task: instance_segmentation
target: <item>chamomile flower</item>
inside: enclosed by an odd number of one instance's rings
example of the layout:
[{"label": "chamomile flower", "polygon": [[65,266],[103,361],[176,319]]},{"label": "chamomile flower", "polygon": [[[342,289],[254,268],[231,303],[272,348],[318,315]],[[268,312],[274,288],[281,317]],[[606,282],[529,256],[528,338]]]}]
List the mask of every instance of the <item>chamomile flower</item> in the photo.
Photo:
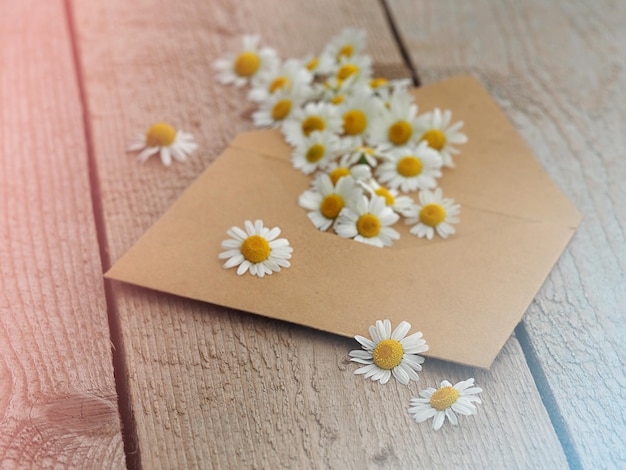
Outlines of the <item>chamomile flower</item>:
[{"label": "chamomile flower", "polygon": [[346,154],[342,160],[344,161],[346,165],[366,164],[373,168],[375,168],[378,164],[378,159],[385,160],[390,158],[386,152],[381,151],[377,148],[364,145],[357,145],[351,149],[349,153]]},{"label": "chamomile flower", "polygon": [[431,387],[420,391],[420,398],[412,398],[410,401],[409,413],[417,423],[421,423],[433,417],[433,422],[432,426],[435,431],[439,430],[447,417],[451,424],[455,426],[459,423],[456,413],[467,416],[477,414],[477,408],[475,403],[481,403],[481,399],[475,395],[481,393],[482,389],[474,386],[474,379],[470,378],[453,385],[447,381],[442,381],[439,388],[437,389]]},{"label": "chamomile flower", "polygon": [[454,203],[454,199],[443,198],[441,188],[438,188],[434,191],[424,190],[420,192],[419,197],[420,204],[414,207],[413,212],[414,216],[407,219],[406,223],[410,225],[416,224],[409,231],[420,238],[425,237],[430,240],[434,237],[435,230],[441,238],[446,238],[456,232],[455,227],[451,224],[459,222],[460,205]]},{"label": "chamomile flower", "polygon": [[312,173],[343,151],[343,144],[337,135],[326,131],[316,131],[311,133],[308,137],[304,137],[302,141],[296,146],[292,154],[291,160],[294,167],[306,174]]},{"label": "chamomile flower", "polygon": [[372,175],[370,166],[366,164],[353,164],[351,165],[346,163],[346,154],[341,159],[339,163],[335,162],[332,162],[325,166],[324,171],[327,172],[333,184],[336,184],[342,177],[349,176],[357,181],[366,181],[370,179]]},{"label": "chamomile flower", "polygon": [[282,231],[277,227],[270,229],[265,227],[262,220],[257,220],[253,223],[247,219],[244,224],[245,231],[233,225],[226,233],[232,238],[222,241],[221,246],[225,251],[219,253],[218,259],[227,259],[223,266],[226,269],[238,266],[236,274],[241,275],[248,271],[252,274],[262,278],[266,274],[270,275],[274,272],[279,272],[281,267],[286,268],[290,267],[289,260],[292,256],[293,248],[289,246],[288,240],[284,238],[277,238]]},{"label": "chamomile flower", "polygon": [[272,70],[260,73],[254,87],[250,91],[248,96],[251,101],[259,102],[263,102],[270,96],[278,91],[283,90],[288,91],[295,87],[302,90],[309,86],[312,80],[313,75],[297,61],[292,59],[285,62],[276,70]]},{"label": "chamomile flower", "polygon": [[467,143],[467,136],[459,131],[463,125],[462,120],[450,125],[451,117],[451,112],[448,110],[442,111],[437,108],[432,112],[419,116],[416,123],[416,127],[418,134],[418,140],[428,142],[429,147],[439,152],[442,158],[443,166],[448,167],[454,167],[452,155],[461,152],[453,145]]},{"label": "chamomile flower", "polygon": [[395,189],[389,189],[379,184],[375,179],[371,179],[368,183],[360,183],[360,186],[369,194],[383,197],[388,207],[389,207],[395,212],[403,216],[408,217],[414,215],[414,208],[415,204],[412,198],[408,196],[403,196]]},{"label": "chamomile flower", "polygon": [[311,102],[306,104],[304,108],[299,108],[293,111],[291,117],[283,123],[282,130],[285,138],[291,145],[296,146],[302,141],[304,137],[308,137],[313,131],[322,131],[327,130],[338,135],[341,132],[342,120],[335,106],[322,102]]},{"label": "chamomile flower", "polygon": [[300,109],[300,107],[306,100],[307,93],[302,91],[299,87],[294,87],[289,90],[279,90],[267,98],[265,101],[261,103],[258,110],[254,112],[252,116],[254,123],[257,127],[279,127],[284,122],[290,118],[295,110]]},{"label": "chamomile flower", "polygon": [[334,72],[334,76],[337,81],[342,82],[350,79],[352,88],[361,85],[368,85],[372,75],[371,57],[363,55],[353,55],[352,57],[343,59],[339,61]]},{"label": "chamomile flower", "polygon": [[127,151],[140,151],[137,157],[140,162],[144,162],[153,155],[159,154],[162,162],[166,166],[170,166],[172,162],[172,158],[180,162],[185,162],[187,158],[197,147],[191,134],[181,131],[177,131],[170,125],[164,122],[160,122],[152,125],[145,134],[137,136],[129,145]]},{"label": "chamomile flower", "polygon": [[362,191],[353,178],[347,177],[341,178],[335,186],[327,174],[322,173],[314,180],[313,189],[303,192],[299,198],[299,205],[304,208],[309,210],[308,216],[315,227],[322,231],[326,230],[334,223],[344,207],[351,205],[362,196]]},{"label": "chamomile flower", "polygon": [[363,349],[350,351],[351,361],[365,365],[354,372],[356,374],[364,374],[364,377],[384,384],[388,382],[392,375],[402,384],[408,385],[411,380],[416,381],[420,380],[416,372],[421,371],[424,358],[418,354],[428,350],[428,347],[420,332],[406,336],[412,326],[408,322],[402,321],[392,332],[390,320],[377,320],[375,325],[369,327],[370,339],[358,335],[354,338],[360,343]]},{"label": "chamomile flower", "polygon": [[350,97],[341,104],[340,108],[343,121],[343,129],[344,139],[348,142],[350,146],[361,146],[369,134],[372,122],[377,117],[381,110],[379,101],[373,100],[367,91],[363,90]]},{"label": "chamomile flower", "polygon": [[255,80],[258,76],[269,73],[277,68],[279,60],[276,51],[270,48],[259,48],[259,36],[244,35],[242,39],[242,46],[241,50],[237,55],[229,54],[222,58],[215,61],[214,66],[218,73],[216,79],[223,84],[233,84],[238,87],[243,86]]},{"label": "chamomile flower", "polygon": [[345,208],[340,214],[337,222],[334,227],[336,233],[340,236],[346,238],[351,238],[357,241],[378,247],[391,246],[393,241],[400,238],[399,232],[390,227],[399,219],[399,215],[394,212],[391,208],[387,206],[384,197],[373,196],[370,200],[364,195],[358,199],[356,204]]},{"label": "chamomile flower", "polygon": [[371,132],[371,142],[380,145],[385,148],[401,148],[413,144],[416,139],[416,123],[417,105],[413,104],[413,98],[407,90],[403,88],[398,88],[393,90],[389,99],[381,114],[372,125]]},{"label": "chamomile flower", "polygon": [[366,34],[364,30],[352,28],[345,28],[342,32],[331,39],[324,49],[322,55],[332,58],[337,63],[343,59],[350,58],[355,55],[360,53],[365,49],[366,41]]},{"label": "chamomile flower", "polygon": [[379,181],[385,184],[391,189],[400,189],[405,192],[421,189],[431,189],[437,186],[436,178],[442,177],[441,168],[442,162],[438,153],[428,147],[427,143],[423,142],[414,148],[407,148],[396,150],[390,152],[391,158],[377,167],[376,172]]}]

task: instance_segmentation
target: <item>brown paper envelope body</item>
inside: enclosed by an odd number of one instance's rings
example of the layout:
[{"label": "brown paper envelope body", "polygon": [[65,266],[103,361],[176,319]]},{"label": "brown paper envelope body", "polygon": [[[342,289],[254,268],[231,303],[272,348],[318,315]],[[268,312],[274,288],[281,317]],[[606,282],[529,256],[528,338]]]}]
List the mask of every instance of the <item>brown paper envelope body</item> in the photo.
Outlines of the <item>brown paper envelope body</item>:
[{"label": "brown paper envelope body", "polygon": [[[311,178],[293,169],[290,162],[291,147],[285,144],[279,131],[265,130],[239,135],[167,212],[107,273],[107,277],[157,290],[307,326],[345,336],[365,335],[375,320],[389,318],[394,326],[404,319],[413,325],[412,331],[421,330],[430,348],[425,355],[483,368],[489,367],[527,308],[580,222],[580,216],[547,176],[510,123],[480,84],[472,77],[461,77],[422,87],[414,92],[421,113],[436,108],[451,109],[454,120],[462,120],[469,141],[454,158],[456,169],[446,169],[440,183],[445,196],[454,198],[462,207],[456,236],[428,241],[411,235],[402,220],[394,226],[402,236],[391,248],[377,248],[316,230],[298,203],[298,196],[310,186]],[[294,249],[291,267],[261,279],[247,274],[239,277],[233,269],[225,270],[217,256],[228,228],[261,218],[267,227],[279,226]]]}]

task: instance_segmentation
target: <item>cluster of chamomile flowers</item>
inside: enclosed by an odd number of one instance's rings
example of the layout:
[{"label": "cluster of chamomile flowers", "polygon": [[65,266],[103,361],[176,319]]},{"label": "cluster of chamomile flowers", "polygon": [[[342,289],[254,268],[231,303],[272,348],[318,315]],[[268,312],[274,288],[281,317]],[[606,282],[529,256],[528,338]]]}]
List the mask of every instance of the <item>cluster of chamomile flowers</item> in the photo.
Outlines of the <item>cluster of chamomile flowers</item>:
[{"label": "cluster of chamomile flowers", "polygon": [[293,147],[291,158],[294,168],[313,177],[311,187],[299,196],[299,204],[308,211],[308,217],[318,230],[334,230],[338,235],[376,246],[390,246],[401,235],[392,227],[401,217],[411,226],[410,232],[418,237],[434,238],[435,233],[444,239],[455,233],[454,224],[459,222],[460,206],[451,199],[444,198],[438,182],[444,168],[453,168],[453,156],[459,152],[455,145],[467,142],[467,137],[460,132],[463,122],[451,123],[451,112],[438,109],[421,115],[408,89],[410,80],[391,81],[373,76],[371,58],[364,53],[366,37],[363,30],[346,29],[330,41],[319,56],[281,61],[274,49],[259,46],[258,36],[244,36],[241,50],[216,61],[217,78],[222,84],[249,85],[248,99],[259,104],[252,116],[256,126],[280,128],[286,141]]}]

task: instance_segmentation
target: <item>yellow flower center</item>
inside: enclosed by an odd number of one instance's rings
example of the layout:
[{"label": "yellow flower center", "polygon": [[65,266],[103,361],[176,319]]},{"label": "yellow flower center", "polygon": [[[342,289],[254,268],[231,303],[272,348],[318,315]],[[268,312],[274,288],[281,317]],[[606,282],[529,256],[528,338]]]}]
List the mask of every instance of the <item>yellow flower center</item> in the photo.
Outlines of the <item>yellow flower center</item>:
[{"label": "yellow flower center", "polygon": [[316,143],[309,148],[306,154],[306,160],[310,163],[315,163],[323,157],[325,153],[325,146],[319,143]]},{"label": "yellow flower center", "polygon": [[320,212],[328,219],[335,219],[343,208],[345,204],[344,200],[341,195],[335,194],[330,194],[324,198],[320,206]]},{"label": "yellow flower center", "polygon": [[353,46],[350,44],[345,44],[339,51],[336,56],[336,60],[339,61],[344,57],[351,57],[353,53]]},{"label": "yellow flower center", "polygon": [[241,246],[241,252],[245,259],[253,263],[259,263],[265,261],[269,256],[271,250],[269,244],[265,238],[259,235],[252,235],[244,240]]},{"label": "yellow flower center", "polygon": [[251,77],[256,73],[260,66],[260,59],[255,53],[251,52],[242,52],[236,59],[234,63],[234,70],[237,75],[244,77]]},{"label": "yellow flower center", "polygon": [[342,103],[343,102],[345,98],[344,95],[338,95],[330,100],[331,104],[337,105]]},{"label": "yellow flower center", "polygon": [[336,75],[337,79],[342,80],[344,80],[351,76],[359,71],[359,67],[354,64],[349,63],[344,65],[338,70]]},{"label": "yellow flower center", "polygon": [[284,119],[289,113],[291,109],[292,104],[290,100],[284,99],[285,100],[280,100],[275,103],[272,109],[272,117],[275,121],[279,121]]},{"label": "yellow flower center", "polygon": [[387,339],[379,342],[373,352],[373,358],[374,362],[379,368],[389,370],[398,366],[401,362],[403,357],[404,351],[403,347],[400,342],[392,339]]},{"label": "yellow flower center", "polygon": [[306,64],[306,66],[307,70],[312,71],[317,68],[318,64],[319,64],[319,60],[318,58],[314,58]]},{"label": "yellow flower center", "polygon": [[422,163],[420,159],[414,156],[405,156],[398,161],[397,166],[397,170],[399,174],[405,177],[414,177],[420,174],[423,168]]},{"label": "yellow flower center", "polygon": [[314,131],[321,131],[325,129],[325,123],[323,119],[318,116],[308,116],[302,123],[302,129],[303,133],[307,136]]},{"label": "yellow flower center", "polygon": [[146,145],[149,147],[165,147],[170,145],[174,142],[176,135],[175,129],[167,123],[160,122],[155,124],[150,127],[146,134]]},{"label": "yellow flower center", "polygon": [[343,127],[345,133],[349,135],[357,135],[362,133],[365,129],[367,125],[367,117],[362,111],[358,110],[350,110],[344,114],[343,118],[344,122]]},{"label": "yellow flower center", "polygon": [[424,224],[431,227],[435,227],[439,224],[444,221],[446,217],[446,213],[444,208],[438,204],[431,203],[426,205],[420,210],[419,217],[420,221]]},{"label": "yellow flower center", "polygon": [[381,224],[379,218],[372,214],[368,213],[360,216],[357,222],[357,229],[360,235],[367,238],[375,237],[380,232]]},{"label": "yellow flower center", "polygon": [[336,185],[339,180],[343,177],[350,175],[350,170],[347,168],[343,167],[339,167],[335,169],[329,174],[329,176],[334,186],[335,185]]},{"label": "yellow flower center", "polygon": [[431,407],[432,407],[439,411],[444,411],[457,401],[459,397],[459,393],[454,387],[450,386],[446,386],[439,389],[435,391],[431,397],[430,402]]},{"label": "yellow flower center", "polygon": [[438,151],[444,148],[446,144],[446,138],[445,133],[438,129],[431,129],[424,133],[421,140],[426,141],[430,147]]},{"label": "yellow flower center", "polygon": [[411,138],[413,131],[412,127],[407,121],[401,120],[396,122],[389,128],[388,133],[389,140],[396,145],[403,145]]},{"label": "yellow flower center", "polygon": [[384,78],[375,78],[370,81],[370,87],[373,88],[378,88],[378,87],[386,85],[388,82],[388,80]]},{"label": "yellow flower center", "polygon": [[281,76],[276,78],[271,82],[271,83],[269,87],[269,93],[273,93],[277,90],[282,89],[286,86],[290,86],[290,81],[287,77]]},{"label": "yellow flower center", "polygon": [[393,195],[384,187],[380,187],[375,190],[375,194],[379,196],[381,196],[385,198],[386,204],[388,206],[393,206],[395,203],[395,199]]}]

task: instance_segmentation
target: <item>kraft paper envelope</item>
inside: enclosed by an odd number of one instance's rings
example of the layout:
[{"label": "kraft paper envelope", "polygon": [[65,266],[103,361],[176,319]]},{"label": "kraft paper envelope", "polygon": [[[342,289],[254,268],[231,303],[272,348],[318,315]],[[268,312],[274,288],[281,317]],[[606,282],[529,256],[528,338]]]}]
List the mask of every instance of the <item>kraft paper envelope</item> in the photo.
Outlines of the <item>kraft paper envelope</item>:
[{"label": "kraft paper envelope", "polygon": [[[157,290],[307,326],[344,336],[368,335],[368,327],[378,319],[389,318],[394,326],[404,319],[412,324],[412,332],[422,331],[430,349],[425,355],[479,367],[488,368],[521,318],[580,222],[580,216],[548,177],[510,123],[480,84],[472,77],[461,77],[422,87],[414,92],[421,114],[436,107],[452,110],[453,120],[463,120],[469,141],[455,158],[456,169],[445,171],[440,183],[445,196],[454,198],[462,207],[456,236],[428,241],[411,235],[401,219],[395,226],[402,238],[389,248],[374,247],[316,230],[297,201],[300,194],[310,186],[311,178],[291,168],[289,149],[278,130],[265,130],[240,134],[165,214],[107,273],[107,277]],[[248,275],[238,276],[234,269],[224,269],[217,253],[229,227],[260,218],[269,227],[279,226],[294,250],[291,267],[263,278]]]}]

